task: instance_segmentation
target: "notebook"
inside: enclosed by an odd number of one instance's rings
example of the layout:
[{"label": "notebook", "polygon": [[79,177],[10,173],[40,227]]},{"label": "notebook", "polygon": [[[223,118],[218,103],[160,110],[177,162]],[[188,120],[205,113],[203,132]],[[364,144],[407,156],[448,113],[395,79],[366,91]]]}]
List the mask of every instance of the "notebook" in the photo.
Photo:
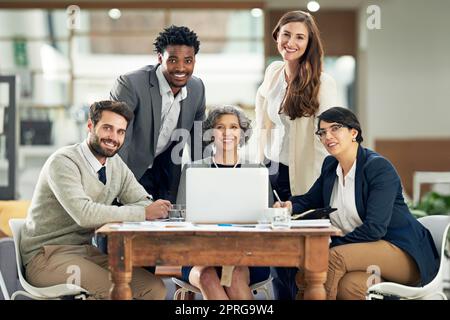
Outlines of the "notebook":
[{"label": "notebook", "polygon": [[300,214],[296,214],[292,215],[292,219],[295,220],[317,219],[329,219],[330,214],[338,209],[336,208],[327,207],[325,208],[311,209]]},{"label": "notebook", "polygon": [[291,223],[291,228],[301,228],[310,227],[310,228],[314,227],[318,228],[323,227],[330,227],[331,223],[329,219],[311,219],[309,220],[292,220]]}]

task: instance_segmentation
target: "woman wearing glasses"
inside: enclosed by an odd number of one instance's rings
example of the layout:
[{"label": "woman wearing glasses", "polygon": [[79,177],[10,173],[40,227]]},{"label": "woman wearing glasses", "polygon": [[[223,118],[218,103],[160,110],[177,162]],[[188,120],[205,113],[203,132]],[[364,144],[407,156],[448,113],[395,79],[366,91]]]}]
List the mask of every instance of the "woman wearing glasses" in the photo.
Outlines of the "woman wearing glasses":
[{"label": "woman wearing glasses", "polygon": [[[292,208],[293,212],[298,213],[309,209],[330,206],[339,209],[330,214],[331,223],[343,231],[343,237],[333,237],[329,254],[329,266],[325,287],[328,299],[364,299],[367,289],[378,275],[380,281],[391,281],[407,285],[425,285],[437,274],[439,257],[430,232],[412,216],[403,198],[400,178],[392,164],[388,160],[371,150],[362,147],[362,131],[358,120],[352,112],[345,108],[335,107],[320,114],[316,135],[330,154],[324,161],[320,176],[309,191],[305,195],[292,197],[282,204],[276,202],[275,207],[282,205]],[[291,282],[294,279],[283,279]]]}]

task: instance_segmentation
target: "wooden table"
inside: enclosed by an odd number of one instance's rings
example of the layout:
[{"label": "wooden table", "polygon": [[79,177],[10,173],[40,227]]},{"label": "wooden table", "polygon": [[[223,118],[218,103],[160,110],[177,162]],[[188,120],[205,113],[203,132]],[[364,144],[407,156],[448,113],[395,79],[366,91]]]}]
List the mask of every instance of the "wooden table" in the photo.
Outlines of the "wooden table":
[{"label": "wooden table", "polygon": [[[328,264],[329,236],[334,235],[340,235],[340,231],[334,227],[324,228],[307,228],[284,230],[277,230],[248,228],[242,231],[177,230],[173,228],[167,228],[163,230],[136,230],[111,228],[111,223],[99,228],[98,233],[108,236],[109,266],[112,278],[111,299],[132,299],[132,293],[129,284],[132,277],[132,266],[171,265],[202,265],[221,266],[225,265],[301,267],[305,272],[301,275],[297,275],[297,286],[305,281],[304,299],[325,299],[326,295],[324,287]],[[299,293],[296,298],[301,298]]]}]

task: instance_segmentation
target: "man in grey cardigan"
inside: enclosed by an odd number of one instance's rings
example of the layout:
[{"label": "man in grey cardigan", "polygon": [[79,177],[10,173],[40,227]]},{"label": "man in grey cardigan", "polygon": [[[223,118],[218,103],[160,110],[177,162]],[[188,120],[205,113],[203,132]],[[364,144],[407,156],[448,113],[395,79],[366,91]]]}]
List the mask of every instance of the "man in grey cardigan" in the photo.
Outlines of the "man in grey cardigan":
[{"label": "man in grey cardigan", "polygon": [[[90,244],[95,229],[108,222],[129,221],[143,221],[166,217],[171,204],[165,200],[151,201],[151,197],[137,181],[122,159],[116,154],[123,144],[127,127],[133,117],[132,111],[124,102],[102,101],[91,104],[88,125],[89,135],[85,142],[61,148],[51,155],[42,168],[24,227],[21,232],[20,248],[28,282],[39,287],[73,282],[74,274],[80,275],[76,284],[87,290],[97,299],[106,299],[111,285],[108,268],[108,257]],[[134,299],[165,299],[166,291],[163,282],[153,274],[141,268],[134,268],[131,284]],[[123,206],[111,205],[117,198]]]}]

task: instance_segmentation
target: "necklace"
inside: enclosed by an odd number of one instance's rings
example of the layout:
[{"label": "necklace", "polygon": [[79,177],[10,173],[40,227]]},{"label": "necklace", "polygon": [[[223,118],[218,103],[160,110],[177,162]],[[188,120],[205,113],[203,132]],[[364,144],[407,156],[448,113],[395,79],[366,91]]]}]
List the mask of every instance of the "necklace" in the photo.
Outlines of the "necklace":
[{"label": "necklace", "polygon": [[[212,161],[216,168],[219,168],[215,160],[214,155],[212,158]],[[239,163],[239,161],[237,161],[235,165],[234,164],[233,169],[236,168],[236,167]]]}]

